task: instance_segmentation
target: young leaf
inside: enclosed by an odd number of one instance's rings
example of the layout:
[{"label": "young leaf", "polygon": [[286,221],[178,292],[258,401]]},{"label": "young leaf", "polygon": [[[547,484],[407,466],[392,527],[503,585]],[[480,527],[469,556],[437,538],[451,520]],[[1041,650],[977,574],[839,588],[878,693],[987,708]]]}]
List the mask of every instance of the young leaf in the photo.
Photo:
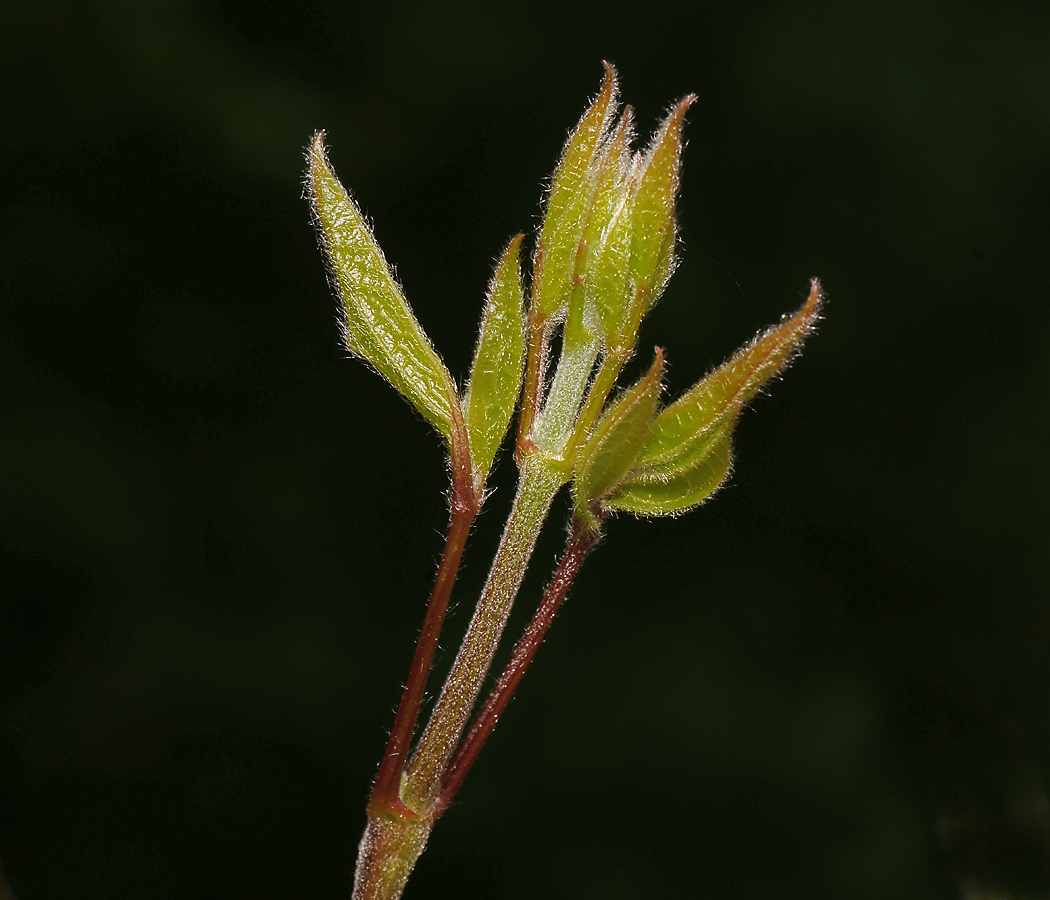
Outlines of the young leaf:
[{"label": "young leaf", "polygon": [[728,420],[735,422],[740,408],[734,408],[729,414],[695,435],[688,441],[678,446],[676,452],[672,455],[660,460],[650,460],[640,453],[630,479],[645,482],[666,481],[696,467],[708,456],[714,443],[723,432]]},{"label": "young leaf", "polygon": [[331,281],[341,301],[344,336],[349,350],[372,365],[444,436],[450,447],[454,441],[459,402],[452,378],[411,311],[361,213],[329,165],[323,143],[323,132],[318,133],[311,144],[308,187],[320,244],[328,262]]},{"label": "young leaf", "polygon": [[542,320],[563,314],[566,307],[582,231],[594,190],[595,164],[610,124],[615,105],[616,75],[611,65],[605,63],[606,73],[601,91],[584,115],[570,136],[555,174],[548,198],[547,207],[536,251],[532,317]]},{"label": "young leaf", "polygon": [[685,113],[696,98],[694,94],[681,100],[664,121],[640,165],[639,181],[632,210],[634,239],[632,247],[631,271],[637,285],[651,287],[651,302],[655,300],[669,275],[673,249],[676,236],[675,203],[679,185],[682,143],[681,130]]},{"label": "young leaf", "polygon": [[777,326],[759,335],[724,364],[706,377],[656,416],[639,459],[642,465],[673,465],[689,452],[694,441],[721,420],[743,406],[790,361],[819,316],[821,293],[819,284],[814,278],[808,299],[800,310]]},{"label": "young leaf", "polygon": [[657,516],[676,515],[702,503],[720,486],[729,474],[731,463],[731,436],[736,420],[735,414],[728,417],[708,434],[705,440],[697,444],[690,464],[672,473],[657,473],[643,466],[632,473],[602,505],[606,510],[627,512],[641,516]]},{"label": "young leaf", "polygon": [[657,413],[631,472],[602,504],[605,509],[649,516],[678,514],[704,501],[727,478],[731,461],[731,437],[741,408],[790,360],[817,318],[821,300],[820,286],[814,279],[806,304],[794,315],[759,336],[675,402]]},{"label": "young leaf", "polygon": [[[591,195],[574,260],[563,339],[567,348],[583,346],[591,342],[600,325],[590,285],[595,276],[595,264],[601,254],[604,239],[612,223],[614,215],[622,209],[628,192],[627,175],[629,160],[625,159],[627,142],[631,133],[632,112],[628,107],[615,129],[599,149],[592,166]],[[622,275],[626,278],[626,265]]]},{"label": "young leaf", "polygon": [[654,362],[648,373],[636,384],[615,401],[598,423],[593,433],[578,455],[576,461],[576,474],[573,486],[574,502],[577,516],[596,530],[600,525],[589,505],[611,491],[627,475],[642,448],[659,396],[664,365],[662,349],[657,348]]},{"label": "young leaf", "polygon": [[[628,264],[630,248],[630,154],[627,146],[632,134],[632,112],[629,106],[624,112],[619,124],[603,148],[591,211],[581,238],[581,251],[577,260],[577,278],[582,281],[583,289],[575,292],[588,317],[598,329],[603,338],[622,321],[628,296]],[[570,334],[573,312],[570,307],[569,321],[566,325],[566,336]]]},{"label": "young leaf", "polygon": [[493,277],[483,315],[470,379],[463,403],[466,424],[476,482],[482,485],[505,434],[516,405],[521,386],[524,350],[523,296],[519,271],[519,252],[523,236],[519,234],[508,247]]},{"label": "young leaf", "polygon": [[594,270],[587,283],[588,303],[594,306],[603,338],[609,343],[620,343],[616,337],[621,333],[630,298],[628,271],[631,237],[630,197],[624,196],[620,207],[612,217],[594,265]]}]

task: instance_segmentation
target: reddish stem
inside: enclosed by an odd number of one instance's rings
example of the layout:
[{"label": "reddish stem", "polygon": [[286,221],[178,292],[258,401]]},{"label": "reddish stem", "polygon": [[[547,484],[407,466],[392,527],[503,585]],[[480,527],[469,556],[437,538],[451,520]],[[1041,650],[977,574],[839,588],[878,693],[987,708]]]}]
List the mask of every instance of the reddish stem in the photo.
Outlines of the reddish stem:
[{"label": "reddish stem", "polygon": [[525,457],[533,450],[529,438],[539,405],[543,381],[545,377],[547,347],[550,338],[548,324],[545,318],[541,318],[538,314],[530,313],[527,338],[526,370],[524,375],[522,399],[515,450],[515,459],[520,469]]},{"label": "reddish stem", "polygon": [[460,417],[456,417],[456,438],[452,452],[452,481],[450,523],[445,545],[405,686],[367,808],[369,817],[384,813],[400,817],[414,817],[418,814],[403,803],[400,796],[401,778],[408,755],[426,685],[432,666],[449,601],[469,532],[480,505],[477,492],[474,488],[466,433]]},{"label": "reddish stem", "polygon": [[512,656],[505,669],[451,760],[442,779],[441,791],[435,806],[437,814],[447,808],[504,711],[533,659],[585,558],[597,539],[599,533],[574,519],[572,532],[556,571],[533,618],[515,647]]}]

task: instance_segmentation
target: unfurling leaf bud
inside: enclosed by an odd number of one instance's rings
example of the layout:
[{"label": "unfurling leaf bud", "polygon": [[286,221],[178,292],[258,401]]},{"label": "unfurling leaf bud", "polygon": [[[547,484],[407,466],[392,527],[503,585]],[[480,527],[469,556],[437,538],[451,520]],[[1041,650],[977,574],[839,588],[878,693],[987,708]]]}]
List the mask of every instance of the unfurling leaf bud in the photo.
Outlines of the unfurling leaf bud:
[{"label": "unfurling leaf bud", "polygon": [[778,325],[760,334],[725,363],[660,412],[655,419],[639,461],[647,465],[670,464],[687,451],[691,443],[719,421],[748,403],[761,388],[780,371],[797,351],[819,316],[821,293],[819,284],[814,278],[807,301],[799,311]]},{"label": "unfurling leaf bud", "polygon": [[664,362],[662,350],[657,347],[655,360],[649,371],[641,380],[612,403],[577,456],[573,493],[576,516],[596,531],[600,525],[591,505],[614,490],[631,469],[644,444],[660,393]]},{"label": "unfurling leaf bud", "polygon": [[519,271],[519,253],[523,235],[518,235],[507,248],[493,278],[484,310],[470,378],[463,402],[463,406],[475,480],[478,490],[483,485],[498,449],[505,435],[518,400],[523,373],[524,343],[523,295]]},{"label": "unfurling leaf bud", "polygon": [[456,438],[459,403],[454,382],[407,303],[361,213],[328,164],[323,143],[323,132],[319,132],[310,144],[308,185],[318,237],[329,266],[330,280],[341,301],[341,314],[345,341],[351,352],[367,361],[403,395],[444,437],[451,448]]},{"label": "unfurling leaf bud", "polygon": [[813,279],[809,299],[798,312],[757,337],[725,363],[655,416],[636,461],[618,489],[602,503],[605,508],[649,516],[677,514],[698,504],[715,491],[728,474],[731,461],[731,437],[741,408],[788,363],[819,316],[821,294],[818,282]]},{"label": "unfurling leaf bud", "polygon": [[642,319],[661,294],[673,270],[674,260],[674,246],[677,234],[675,207],[680,178],[681,149],[681,129],[685,113],[696,98],[691,94],[678,103],[664,121],[645,154],[636,160],[635,182],[630,209],[630,246],[629,273],[634,292],[619,332],[608,337],[609,345],[619,350],[627,350],[633,346]]},{"label": "unfurling leaf bud", "polygon": [[718,488],[728,475],[731,464],[731,434],[737,418],[732,414],[702,436],[692,448],[688,461],[679,468],[662,472],[643,466],[632,472],[603,504],[604,508],[611,511],[622,511],[641,516],[661,516],[678,514],[702,503]]},{"label": "unfurling leaf bud", "polygon": [[567,309],[581,237],[594,190],[596,163],[615,110],[616,78],[613,68],[606,62],[604,83],[601,90],[570,136],[553,179],[534,261],[534,285],[530,317],[545,320],[562,316]]},{"label": "unfurling leaf bud", "polygon": [[[611,321],[619,325],[628,294],[628,262],[630,235],[629,209],[630,187],[628,179],[631,162],[628,144],[632,134],[632,113],[629,107],[624,112],[618,125],[605,144],[597,161],[594,192],[586,223],[581,237],[567,323],[565,328],[566,342],[588,340],[595,328],[604,339]],[[586,332],[582,337],[576,337],[579,331]]]},{"label": "unfurling leaf bud", "polygon": [[669,274],[669,266],[676,234],[675,203],[680,178],[681,140],[681,127],[685,113],[696,99],[695,95],[689,95],[677,104],[661,125],[649,149],[639,163],[638,182],[632,212],[633,231],[631,273],[639,286],[650,286],[655,294],[662,288]]}]

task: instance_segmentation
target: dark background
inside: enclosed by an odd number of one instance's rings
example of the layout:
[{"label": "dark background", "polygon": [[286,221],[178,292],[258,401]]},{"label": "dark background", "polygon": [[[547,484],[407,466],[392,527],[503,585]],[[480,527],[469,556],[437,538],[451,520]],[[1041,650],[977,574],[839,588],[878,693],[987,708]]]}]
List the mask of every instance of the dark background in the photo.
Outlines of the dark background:
[{"label": "dark background", "polygon": [[[465,374],[492,261],[515,231],[536,231],[542,183],[611,59],[645,137],[672,101],[691,91],[681,202],[682,264],[641,339],[666,348],[675,393],[804,298],[809,276],[821,276],[829,297],[825,321],[799,361],[741,421],[733,482],[705,508],[675,521],[616,520],[582,574],[522,690],[418,866],[406,898],[950,898],[985,887],[1028,897],[1050,897],[1050,633],[1047,446],[1050,435],[1050,9],[1046,4],[937,2],[439,4],[150,0],[60,4],[4,0],[0,29],[0,855],[19,898],[348,897],[363,811],[441,547],[446,477],[438,439],[394,392],[342,350],[301,184],[304,148],[313,130],[327,128],[335,169],[362,203],[421,320],[454,373]],[[496,541],[514,481],[506,457],[471,543],[440,665],[447,668]],[[516,635],[554,564],[567,509],[559,502],[509,632]]]}]

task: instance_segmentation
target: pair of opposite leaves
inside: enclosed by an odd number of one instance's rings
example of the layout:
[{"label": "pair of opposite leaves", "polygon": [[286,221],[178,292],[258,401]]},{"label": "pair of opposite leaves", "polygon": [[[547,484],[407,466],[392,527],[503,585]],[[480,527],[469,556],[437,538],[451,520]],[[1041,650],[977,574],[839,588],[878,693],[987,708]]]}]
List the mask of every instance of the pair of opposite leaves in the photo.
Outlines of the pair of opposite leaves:
[{"label": "pair of opposite leaves", "polygon": [[[564,320],[564,343],[596,340],[621,366],[633,348],[641,319],[661,292],[673,267],[674,209],[681,149],[680,124],[692,97],[680,102],[667,118],[646,154],[629,154],[630,109],[614,128],[615,74],[607,64],[605,85],[569,138],[552,184],[535,257],[528,327],[533,330]],[[331,169],[320,132],[311,145],[309,185],[318,233],[343,310],[344,337],[350,350],[370,363],[444,436],[452,454],[469,457],[474,490],[479,496],[518,402],[524,365],[526,324],[518,257],[522,235],[512,240],[496,269],[486,300],[470,380],[461,400],[450,374],[415,318],[362,215]],[[721,484],[730,469],[732,431],[741,407],[787,363],[817,318],[822,295],[814,279],[806,304],[794,315],[760,335],[668,407],[658,408],[664,362],[660,349],[648,374],[612,402],[575,454],[573,493],[578,517],[596,528],[605,512],[620,510],[647,516],[676,514],[699,504]]]}]

